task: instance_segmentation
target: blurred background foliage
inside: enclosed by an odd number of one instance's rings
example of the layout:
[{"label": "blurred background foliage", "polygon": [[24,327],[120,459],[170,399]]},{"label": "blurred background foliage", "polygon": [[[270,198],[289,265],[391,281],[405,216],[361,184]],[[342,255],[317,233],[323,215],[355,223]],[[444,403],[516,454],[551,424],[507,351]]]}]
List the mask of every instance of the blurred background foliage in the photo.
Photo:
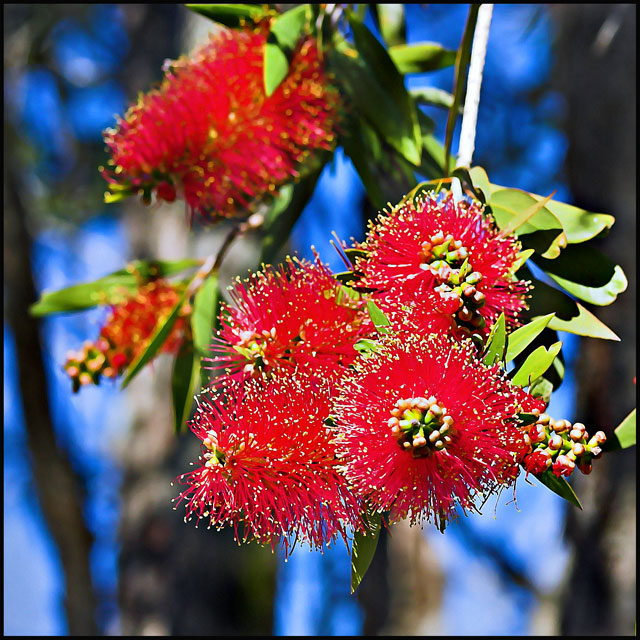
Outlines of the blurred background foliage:
[{"label": "blurred background foliage", "polygon": [[[349,595],[349,559],[345,548],[333,547],[322,555],[299,548],[288,561],[254,545],[237,548],[230,531],[217,533],[184,525],[181,514],[169,509],[175,490],[168,483],[195,458],[197,447],[188,434],[175,440],[168,397],[169,363],[161,357],[138,376],[124,395],[108,383],[73,396],[61,366],[66,352],[97,332],[104,308],[32,320],[26,310],[41,291],[97,278],[135,258],[205,256],[221,244],[227,227],[189,230],[180,204],[149,211],[133,200],[117,207],[102,205],[105,184],[96,169],[106,158],[101,134],[138,94],[160,81],[163,60],[177,57],[204,39],[212,23],[179,5],[4,5],[5,10],[5,246],[5,410],[5,634],[51,634],[325,634],[632,634],[635,617],[635,460],[633,450],[605,456],[588,479],[574,479],[586,510],[579,512],[548,491],[518,481],[518,509],[504,495],[482,515],[460,520],[446,534],[398,525],[382,537],[372,566],[355,597]],[[616,226],[597,245],[621,263],[629,279],[628,292],[598,314],[622,339],[618,344],[563,334],[567,371],[564,384],[551,403],[550,414],[599,426],[616,426],[633,406],[635,366],[635,5],[495,5],[479,111],[474,163],[486,168],[493,182],[542,194],[616,216]],[[366,219],[376,213],[349,158],[339,148],[292,232],[289,249],[309,257],[311,244],[338,270],[341,265],[329,243],[332,229],[342,238],[361,237]],[[458,48],[469,5],[406,5],[406,42],[435,41],[450,49]],[[222,283],[258,264],[258,246],[249,236],[234,245],[220,275]],[[453,90],[453,67],[408,76],[407,88]],[[424,111],[435,121],[434,138],[444,140],[447,110],[429,105]],[[378,33],[370,16],[365,23]]]}]

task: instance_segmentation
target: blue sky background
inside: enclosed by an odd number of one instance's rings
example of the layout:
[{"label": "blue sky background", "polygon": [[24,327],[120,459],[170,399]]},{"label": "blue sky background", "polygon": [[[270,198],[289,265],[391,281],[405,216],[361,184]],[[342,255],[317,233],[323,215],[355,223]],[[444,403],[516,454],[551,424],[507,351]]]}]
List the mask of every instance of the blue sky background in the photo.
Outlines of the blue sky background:
[{"label": "blue sky background", "polygon": [[[552,68],[552,29],[544,5],[495,5],[481,98],[474,163],[485,166],[493,182],[547,194],[555,189],[557,199],[572,201],[560,174],[567,143],[556,123],[564,107],[561,97],[545,88]],[[541,591],[555,588],[567,558],[561,534],[565,504],[554,494],[519,480],[517,510],[508,494],[501,497],[494,517],[494,504],[487,505],[483,516],[473,516],[451,526],[444,537],[432,527],[423,530],[440,561],[446,579],[442,619],[443,634],[527,634],[536,602],[528,592],[503,581],[489,561],[470,550],[465,535],[479,536],[499,545]],[[128,37],[117,5],[96,5],[87,10],[91,20],[84,25],[68,17],[54,29],[54,53],[62,79],[43,68],[35,68],[5,85],[5,100],[13,121],[42,153],[40,163],[31,179],[36,189],[43,175],[51,183],[71,169],[76,140],[99,141],[102,130],[126,107],[126,97],[114,74],[127,51]],[[104,310],[46,318],[43,328],[52,407],[58,440],[72,455],[72,463],[87,485],[86,516],[96,540],[92,556],[94,579],[101,596],[100,621],[106,630],[117,634],[117,534],[120,474],[113,446],[126,428],[126,396],[108,384],[73,395],[62,368],[66,352],[97,333]],[[16,386],[15,354],[10,332],[5,324],[4,377],[4,632],[8,635],[59,635],[67,633],[62,600],[64,588],[60,563],[37,504],[29,468],[21,403]],[[344,547],[334,547],[321,554],[298,548],[279,571],[274,634],[357,635],[363,618],[357,600],[349,595],[349,559]],[[54,289],[98,277],[121,267],[130,257],[127,236],[110,209],[97,202],[88,220],[77,228],[62,225],[39,235],[32,257],[38,288]],[[334,170],[327,167],[312,200],[294,230],[294,244],[304,256],[314,243],[323,258],[339,268],[340,263],[328,240],[333,229],[342,237],[361,236],[360,208],[364,190],[350,162],[338,151]],[[467,5],[407,6],[408,41],[435,41],[457,49],[466,17]],[[567,374],[560,392],[553,397],[550,413],[571,419],[574,408],[573,362],[580,340],[564,333]],[[410,78],[409,87],[430,84],[451,91],[454,73],[450,69]],[[556,561],[550,572],[531,551],[531,539]],[[439,138],[444,136],[445,111],[430,109]]]}]

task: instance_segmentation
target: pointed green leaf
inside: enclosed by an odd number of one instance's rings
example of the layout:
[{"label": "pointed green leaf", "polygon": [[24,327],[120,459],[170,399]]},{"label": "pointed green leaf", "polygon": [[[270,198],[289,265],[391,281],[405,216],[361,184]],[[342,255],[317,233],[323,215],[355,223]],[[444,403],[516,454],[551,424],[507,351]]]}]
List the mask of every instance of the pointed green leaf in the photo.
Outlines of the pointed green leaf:
[{"label": "pointed green leaf", "polygon": [[513,384],[520,386],[529,386],[551,366],[555,358],[558,354],[562,346],[562,342],[558,341],[547,349],[542,345],[530,354],[512,379]]},{"label": "pointed green leaf", "polygon": [[380,32],[384,41],[389,47],[404,44],[406,38],[405,17],[404,5],[400,4],[375,4],[371,6],[377,14],[377,20]]},{"label": "pointed green leaf", "polygon": [[606,256],[593,247],[583,244],[568,246],[557,259],[551,260],[535,255],[532,260],[563,288],[574,296],[592,304],[601,306],[608,305],[615,301],[618,294],[626,290],[628,283],[625,275],[620,266],[616,264]]},{"label": "pointed green leaf", "polygon": [[436,87],[418,87],[410,89],[410,95],[415,99],[418,104],[441,107],[447,109],[451,108],[455,97],[451,93]]},{"label": "pointed green leaf", "polygon": [[561,497],[580,509],[582,509],[582,506],[577,496],[569,484],[564,477],[556,477],[550,469],[547,469],[541,474],[535,477],[543,484],[552,491]]},{"label": "pointed green leaf", "polygon": [[368,300],[367,304],[367,308],[371,319],[375,326],[378,333],[383,334],[389,333],[390,329],[386,328],[391,324],[389,320],[383,312],[379,308],[374,302]]},{"label": "pointed green leaf", "polygon": [[30,313],[37,317],[53,313],[81,311],[98,305],[115,304],[124,300],[126,296],[136,291],[140,283],[151,277],[166,277],[198,265],[202,261],[191,259],[174,261],[134,261],[125,268],[107,275],[95,281],[76,285],[52,292],[44,291],[39,300],[31,306]]},{"label": "pointed green leaf", "polygon": [[[352,29],[356,48],[379,90],[375,93],[386,97],[382,102],[375,102],[367,107],[365,113],[371,121],[395,148],[411,163],[416,166],[420,165],[422,143],[416,105],[406,89],[403,78],[397,69],[388,52],[364,24],[350,18],[350,25]],[[377,96],[366,92],[360,99],[360,103],[376,100]],[[384,106],[391,102],[391,114]],[[387,121],[390,116],[391,122]]]},{"label": "pointed green leaf", "polygon": [[351,562],[351,593],[353,594],[361,582],[372,561],[378,542],[381,525],[381,515],[378,513],[368,513],[366,517],[368,522],[369,531],[365,534],[360,532],[355,533],[352,547]]},{"label": "pointed green leaf", "polygon": [[534,202],[528,207],[509,220],[501,229],[500,236],[506,236],[513,233],[528,222],[532,218],[545,207],[546,204],[550,201],[553,194],[552,194],[536,202]]},{"label": "pointed green leaf", "polygon": [[547,326],[555,314],[552,313],[538,318],[514,331],[509,335],[507,348],[505,362],[510,362],[528,346]]},{"label": "pointed green leaf", "polygon": [[184,343],[181,348],[174,362],[171,380],[174,416],[174,429],[176,434],[180,434],[190,414],[195,394],[199,391],[200,359],[192,344]]},{"label": "pointed green leaf", "polygon": [[555,317],[551,320],[548,326],[552,329],[595,338],[619,341],[619,337],[593,314],[562,291],[532,277],[526,266],[523,270],[524,278],[531,281],[534,287],[533,294],[530,300],[530,316],[535,317],[555,312]]},{"label": "pointed green leaf", "polygon": [[287,76],[289,68],[289,58],[293,52],[302,34],[310,14],[308,4],[303,4],[280,15],[271,23],[270,31],[264,53],[264,64],[263,69],[265,92],[267,97],[271,96],[276,89]]},{"label": "pointed green leaf", "polygon": [[177,320],[188,293],[188,289],[186,289],[170,313],[164,318],[160,318],[157,323],[155,329],[148,342],[146,347],[139,355],[129,366],[125,372],[123,381],[120,389],[124,389],[146,364],[151,361],[161,348],[168,337],[174,325]]},{"label": "pointed green leaf", "polygon": [[258,19],[265,14],[263,5],[231,4],[186,4],[185,6],[189,9],[216,22],[232,28],[240,26],[243,19]]},{"label": "pointed green leaf", "polygon": [[501,313],[498,319],[492,328],[487,341],[483,358],[485,364],[490,366],[497,362],[502,361],[504,357],[506,338],[506,323],[504,313]]},{"label": "pointed green leaf", "polygon": [[517,258],[514,262],[511,269],[513,273],[516,273],[535,252],[533,249],[527,249],[520,252],[519,253]]},{"label": "pointed green leaf", "polygon": [[628,448],[636,444],[636,409],[633,409],[614,431],[613,435],[607,440],[603,446],[603,450],[607,451],[611,451]]},{"label": "pointed green leaf", "polygon": [[212,273],[205,280],[195,295],[191,320],[194,347],[199,356],[204,356],[208,355],[215,323],[216,315],[218,304],[218,279],[216,273]]},{"label": "pointed green leaf", "polygon": [[423,73],[445,68],[453,65],[456,60],[456,51],[443,48],[440,44],[431,42],[422,42],[409,45],[403,44],[390,47],[388,51],[391,58],[399,71],[404,74],[411,73]]}]

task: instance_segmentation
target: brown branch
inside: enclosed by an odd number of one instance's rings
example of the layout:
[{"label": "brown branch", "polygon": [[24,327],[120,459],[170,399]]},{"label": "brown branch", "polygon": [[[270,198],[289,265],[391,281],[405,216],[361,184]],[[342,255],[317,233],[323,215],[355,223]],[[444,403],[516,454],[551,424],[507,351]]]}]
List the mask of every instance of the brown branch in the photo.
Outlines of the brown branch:
[{"label": "brown branch", "polygon": [[96,600],[93,589],[89,558],[93,537],[87,528],[82,511],[82,497],[79,483],[65,452],[58,447],[50,414],[46,377],[37,321],[29,315],[28,308],[37,298],[31,270],[31,241],[27,228],[28,213],[23,203],[16,173],[10,158],[5,158],[4,268],[5,272],[5,316],[14,335],[17,356],[18,382],[23,404],[28,448],[30,454],[33,476],[41,509],[50,532],[59,552],[65,576],[66,588],[64,601],[70,635],[98,635],[95,619]]}]

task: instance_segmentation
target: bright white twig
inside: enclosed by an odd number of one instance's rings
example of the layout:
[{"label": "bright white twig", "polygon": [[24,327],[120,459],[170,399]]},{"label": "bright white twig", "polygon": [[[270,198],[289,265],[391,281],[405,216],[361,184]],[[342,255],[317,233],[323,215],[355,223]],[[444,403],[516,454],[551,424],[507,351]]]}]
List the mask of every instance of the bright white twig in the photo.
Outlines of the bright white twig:
[{"label": "bright white twig", "polygon": [[[482,4],[479,9],[472,46],[467,83],[467,89],[463,113],[457,161],[457,166],[470,167],[475,146],[475,139],[478,109],[488,40],[493,8],[493,4]],[[453,178],[452,183],[452,189],[456,202],[460,201],[462,194],[461,184],[458,178]]]}]

